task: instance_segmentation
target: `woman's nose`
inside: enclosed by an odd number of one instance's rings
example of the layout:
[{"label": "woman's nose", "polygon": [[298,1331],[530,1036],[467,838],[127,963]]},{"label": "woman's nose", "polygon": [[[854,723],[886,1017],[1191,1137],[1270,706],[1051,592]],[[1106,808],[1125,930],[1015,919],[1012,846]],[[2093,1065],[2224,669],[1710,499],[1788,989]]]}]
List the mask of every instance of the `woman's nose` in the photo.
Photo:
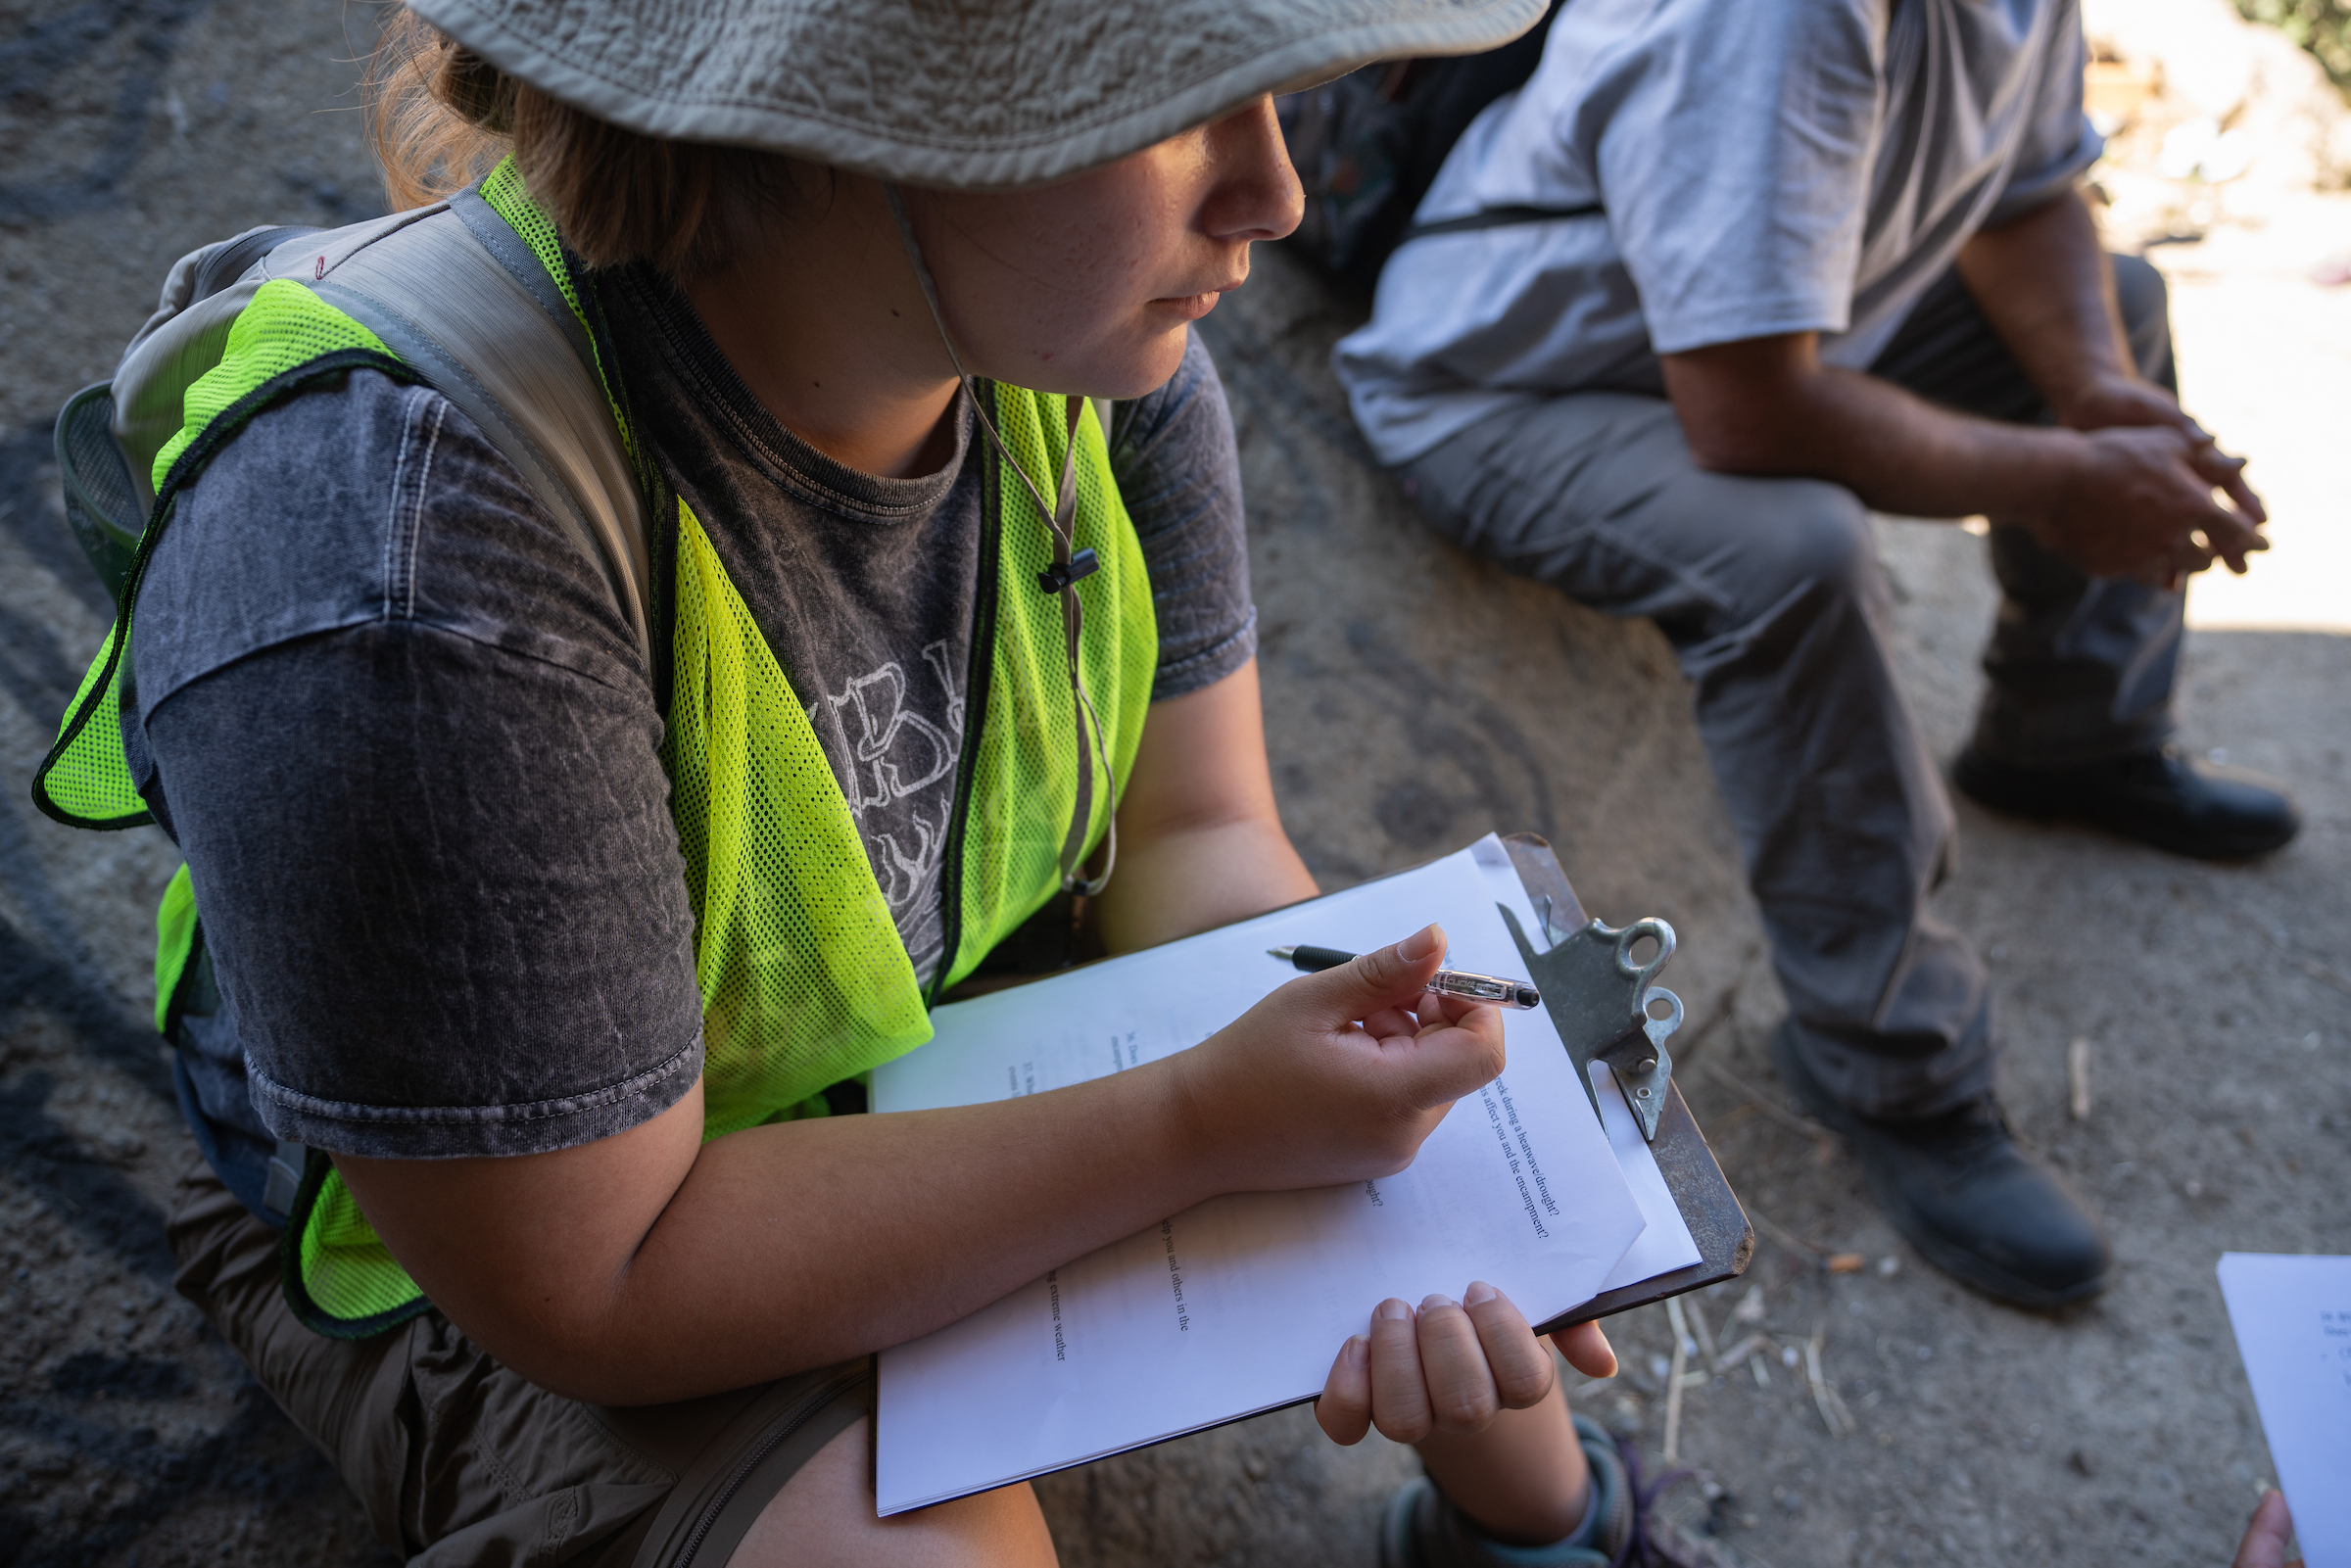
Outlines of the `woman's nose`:
[{"label": "woman's nose", "polygon": [[1270,95],[1208,127],[1215,182],[1203,210],[1203,223],[1212,238],[1231,242],[1282,239],[1296,229],[1303,216],[1304,200],[1301,185],[1289,158]]}]

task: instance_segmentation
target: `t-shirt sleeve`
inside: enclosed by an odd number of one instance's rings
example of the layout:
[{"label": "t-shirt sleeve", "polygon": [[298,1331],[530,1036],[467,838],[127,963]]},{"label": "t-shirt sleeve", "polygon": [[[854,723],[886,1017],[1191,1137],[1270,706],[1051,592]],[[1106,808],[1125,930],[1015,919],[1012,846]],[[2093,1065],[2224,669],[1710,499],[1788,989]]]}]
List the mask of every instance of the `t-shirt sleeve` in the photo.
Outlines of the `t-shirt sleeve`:
[{"label": "t-shirt sleeve", "polygon": [[1156,702],[1204,689],[1231,674],[1254,657],[1257,643],[1256,613],[1250,591],[1244,507],[1235,437],[1221,380],[1198,335],[1192,334],[1178,368],[1169,382],[1144,398],[1117,405],[1109,435],[1113,474],[1139,540],[1151,582],[1159,640],[1159,659],[1152,694]]},{"label": "t-shirt sleeve", "polygon": [[[1605,116],[1596,143],[1598,181],[1612,234],[1638,294],[1655,352],[1671,354],[1731,341],[1800,331],[1838,332],[1848,326],[1870,168],[1881,112],[1879,26],[1866,0],[1813,0],[1782,4],[1753,3],[1659,8],[1655,23],[1662,35],[1628,48],[1602,91],[1582,97],[1565,114]],[[1577,144],[1584,133],[1563,125],[1562,139]]]},{"label": "t-shirt sleeve", "polygon": [[702,1049],[688,895],[657,751],[661,723],[622,623],[593,574],[494,449],[439,395],[367,373],[263,413],[183,496],[138,601],[135,700],[147,780],[190,866],[203,929],[256,1109],[271,1133],[339,1152],[399,1159],[525,1154],[595,1141],[646,1120],[679,1100],[699,1076]]},{"label": "t-shirt sleeve", "polygon": [[2085,110],[2084,89],[2087,50],[2078,3],[2066,0],[2051,19],[2051,46],[2044,52],[2037,104],[2013,161],[2010,175],[1985,226],[1994,228],[2020,217],[2069,187],[2103,154],[2104,141],[2089,122]]}]

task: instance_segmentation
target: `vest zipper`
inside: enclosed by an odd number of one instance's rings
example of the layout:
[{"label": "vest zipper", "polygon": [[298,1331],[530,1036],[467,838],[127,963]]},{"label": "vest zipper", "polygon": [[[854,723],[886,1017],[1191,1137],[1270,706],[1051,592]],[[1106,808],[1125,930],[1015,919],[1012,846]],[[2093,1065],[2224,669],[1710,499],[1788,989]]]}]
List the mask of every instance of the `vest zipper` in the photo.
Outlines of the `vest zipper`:
[{"label": "vest zipper", "polygon": [[[984,466],[982,490],[983,522],[975,595],[974,630],[967,679],[955,793],[943,850],[940,886],[942,948],[926,1002],[935,1007],[959,954],[965,835],[992,673],[997,625],[1002,522],[999,460],[987,445],[978,443]],[[981,383],[984,395],[993,397],[993,383]]]}]

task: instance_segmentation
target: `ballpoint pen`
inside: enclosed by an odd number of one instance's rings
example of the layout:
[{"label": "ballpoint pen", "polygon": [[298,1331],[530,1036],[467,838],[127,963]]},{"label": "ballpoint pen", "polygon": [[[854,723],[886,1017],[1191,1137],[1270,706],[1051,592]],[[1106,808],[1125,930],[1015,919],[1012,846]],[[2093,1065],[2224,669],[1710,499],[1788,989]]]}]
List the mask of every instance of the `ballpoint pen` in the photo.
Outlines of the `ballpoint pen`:
[{"label": "ballpoint pen", "polygon": [[[1533,1009],[1541,1004],[1539,989],[1525,981],[1440,968],[1425,987],[1427,991],[1490,1005],[1518,1009]],[[1345,965],[1358,955],[1335,949],[1302,945],[1269,948],[1269,954],[1308,974]]]}]

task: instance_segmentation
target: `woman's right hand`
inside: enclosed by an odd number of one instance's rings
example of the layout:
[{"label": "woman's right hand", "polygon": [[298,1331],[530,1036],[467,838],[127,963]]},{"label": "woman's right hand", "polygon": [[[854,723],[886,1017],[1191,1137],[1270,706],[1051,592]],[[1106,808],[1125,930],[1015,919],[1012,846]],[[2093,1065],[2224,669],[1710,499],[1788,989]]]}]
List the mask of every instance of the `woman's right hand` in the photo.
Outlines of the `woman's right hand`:
[{"label": "woman's right hand", "polygon": [[1169,1060],[1190,1137],[1228,1190],[1278,1190],[1336,1184],[1389,1175],[1406,1167],[1456,1099],[1498,1076],[1506,1060],[1500,1011],[1423,992],[1446,953],[1444,932],[1433,925],[1396,945],[1361,955],[1345,966],[1290,981],[1198,1047]]}]

